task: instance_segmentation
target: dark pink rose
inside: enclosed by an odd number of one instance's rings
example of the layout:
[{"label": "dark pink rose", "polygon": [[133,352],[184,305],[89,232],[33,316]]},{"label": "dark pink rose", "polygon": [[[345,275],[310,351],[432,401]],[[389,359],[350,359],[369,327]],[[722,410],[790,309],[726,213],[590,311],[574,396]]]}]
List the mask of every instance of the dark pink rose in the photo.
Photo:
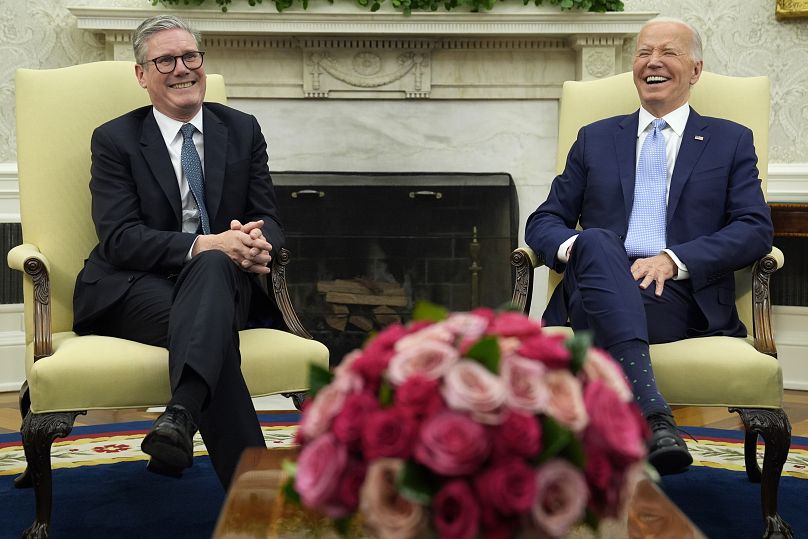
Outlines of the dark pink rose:
[{"label": "dark pink rose", "polygon": [[367,467],[365,463],[355,458],[349,458],[346,468],[341,478],[333,503],[333,507],[337,508],[337,511],[332,511],[328,516],[335,518],[340,518],[356,511],[359,505],[359,494],[364,481]]},{"label": "dark pink rose", "polygon": [[475,477],[474,486],[478,497],[482,506],[493,507],[502,515],[514,515],[527,512],[533,504],[536,492],[535,474],[533,469],[519,458],[513,458],[509,460],[503,460],[496,464],[487,468]]},{"label": "dark pink rose", "polygon": [[348,458],[346,447],[337,441],[332,434],[328,433],[317,438],[303,448],[297,462],[297,471],[295,477],[295,488],[306,506],[318,509],[323,509],[336,493],[341,478],[346,467]]},{"label": "dark pink rose", "polygon": [[498,315],[489,326],[487,332],[488,334],[506,337],[514,337],[525,338],[540,335],[542,329],[540,323],[521,313],[515,312],[505,312]]},{"label": "dark pink rose", "polygon": [[497,314],[493,309],[485,307],[480,307],[472,310],[471,313],[472,314],[479,316],[488,320],[489,324],[496,318]]},{"label": "dark pink rose", "polygon": [[642,459],[646,453],[643,425],[644,421],[635,407],[621,400],[617,393],[603,381],[597,380],[588,384],[584,391],[584,403],[589,415],[590,423],[584,434],[585,445],[597,453],[598,446],[619,464],[624,465]]},{"label": "dark pink rose", "polygon": [[362,432],[362,447],[365,458],[370,460],[382,457],[399,458],[405,459],[409,457],[412,451],[417,425],[413,418],[398,408],[394,407],[375,411],[368,415]]},{"label": "dark pink rose", "polygon": [[418,374],[410,377],[400,386],[396,389],[394,399],[396,406],[413,417],[418,421],[424,418],[439,412],[445,408],[445,404],[440,394],[438,380],[432,380]]},{"label": "dark pink rose", "polygon": [[549,367],[555,369],[567,369],[571,358],[569,350],[564,346],[565,336],[560,334],[555,335],[543,334],[538,334],[524,338],[516,353],[523,357],[540,361]]},{"label": "dark pink rose", "polygon": [[414,453],[415,459],[439,474],[450,476],[466,475],[475,472],[490,453],[491,443],[489,435],[482,425],[459,413],[446,411],[426,419],[422,425]]},{"label": "dark pink rose", "polygon": [[369,414],[379,409],[379,404],[377,399],[371,394],[367,392],[352,394],[345,398],[342,409],[333,420],[331,430],[338,440],[347,445],[351,446],[360,440],[364,425]]},{"label": "dark pink rose", "polygon": [[372,391],[377,390],[383,373],[387,368],[390,360],[394,353],[394,347],[397,341],[414,330],[415,324],[406,327],[399,324],[391,324],[381,331],[366,344],[364,349],[358,357],[352,357],[349,368],[360,375]]},{"label": "dark pink rose", "polygon": [[586,359],[582,367],[582,372],[585,378],[589,381],[601,380],[617,393],[618,397],[625,402],[631,401],[633,396],[632,391],[622,368],[606,351],[595,348],[590,348],[587,352]]},{"label": "dark pink rose", "polygon": [[442,539],[473,539],[478,533],[480,511],[478,503],[468,483],[462,480],[452,480],[447,483],[439,490],[434,499],[432,507],[434,515],[435,528]]},{"label": "dark pink rose", "polygon": [[494,428],[493,443],[493,454],[495,459],[518,457],[531,458],[538,455],[542,447],[542,436],[540,424],[536,417],[515,411],[512,411],[506,415],[502,424]]}]

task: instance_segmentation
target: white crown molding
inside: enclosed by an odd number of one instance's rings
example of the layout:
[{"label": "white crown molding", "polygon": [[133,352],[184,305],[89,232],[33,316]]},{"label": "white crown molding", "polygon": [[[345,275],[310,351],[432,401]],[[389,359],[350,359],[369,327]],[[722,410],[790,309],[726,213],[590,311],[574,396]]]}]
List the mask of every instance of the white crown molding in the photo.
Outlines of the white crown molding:
[{"label": "white crown molding", "polygon": [[780,202],[801,203],[808,202],[808,163],[774,163],[769,165],[768,172],[767,193],[767,197],[770,202]]},{"label": "white crown molding", "polygon": [[6,163],[0,163],[0,222],[7,223],[16,222],[20,222],[19,197],[19,188],[16,162],[8,162]]}]

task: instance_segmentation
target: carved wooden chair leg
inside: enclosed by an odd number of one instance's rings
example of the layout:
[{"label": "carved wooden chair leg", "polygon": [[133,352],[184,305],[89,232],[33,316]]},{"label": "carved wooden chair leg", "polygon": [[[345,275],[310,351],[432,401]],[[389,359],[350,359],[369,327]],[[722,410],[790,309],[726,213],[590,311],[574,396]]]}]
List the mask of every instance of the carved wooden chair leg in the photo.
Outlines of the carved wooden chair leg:
[{"label": "carved wooden chair leg", "polygon": [[[30,409],[30,396],[27,381],[25,381],[20,389],[19,398],[19,408],[21,416],[21,421],[23,423]],[[28,465],[20,475],[14,479],[14,484],[16,488],[29,488],[33,485]]]},{"label": "carved wooden chair leg", "polygon": [[302,410],[303,404],[308,397],[308,392],[294,392],[292,393],[282,393],[282,396],[292,399],[294,405],[297,410]]},{"label": "carved wooden chair leg", "polygon": [[23,532],[23,538],[48,538],[52,503],[52,475],[50,453],[52,443],[55,438],[67,436],[71,431],[77,415],[87,413],[82,411],[35,414],[29,411],[25,416],[21,430],[23,445],[28,467],[27,469],[33,483],[36,503],[36,512],[34,521],[30,527]]},{"label": "carved wooden chair leg", "polygon": [[[777,511],[777,502],[778,490],[781,473],[789,451],[791,438],[791,425],[783,409],[731,408],[730,412],[737,412],[740,416],[748,433],[754,433],[755,438],[759,435],[763,438],[765,450],[761,478],[761,503],[763,516],[766,528],[762,537],[768,539],[792,539],[793,531],[790,525],[784,521]],[[745,446],[745,457],[748,463],[750,457],[747,452],[756,450],[753,445],[750,450],[749,437]]]}]

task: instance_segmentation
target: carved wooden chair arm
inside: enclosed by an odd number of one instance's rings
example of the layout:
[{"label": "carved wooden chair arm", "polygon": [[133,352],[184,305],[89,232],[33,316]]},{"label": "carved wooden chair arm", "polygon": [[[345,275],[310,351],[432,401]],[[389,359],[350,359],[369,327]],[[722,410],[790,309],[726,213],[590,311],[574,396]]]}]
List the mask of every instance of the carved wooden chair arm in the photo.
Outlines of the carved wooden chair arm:
[{"label": "carved wooden chair arm", "polygon": [[285,273],[287,265],[290,259],[290,252],[285,248],[281,248],[279,252],[273,257],[270,276],[272,283],[272,291],[277,305],[281,313],[285,324],[289,331],[294,334],[307,339],[313,339],[311,335],[303,326],[297,315],[289,295]]},{"label": "carved wooden chair arm", "polygon": [[770,276],[784,265],[784,255],[777,247],[773,247],[771,252],[753,264],[752,268],[753,278],[753,332],[755,347],[758,351],[776,357],[776,348],[772,329],[771,316],[770,289]]},{"label": "carved wooden chair arm", "polygon": [[7,255],[8,267],[25,272],[32,280],[33,289],[34,351],[34,361],[52,354],[52,336],[49,273],[49,263],[47,258],[34,244],[22,244],[11,249]]},{"label": "carved wooden chair arm", "polygon": [[534,269],[543,264],[542,258],[529,247],[525,246],[516,248],[510,255],[510,259],[511,265],[515,267],[516,276],[513,295],[511,302],[526,314],[529,313],[532,295],[534,276]]}]

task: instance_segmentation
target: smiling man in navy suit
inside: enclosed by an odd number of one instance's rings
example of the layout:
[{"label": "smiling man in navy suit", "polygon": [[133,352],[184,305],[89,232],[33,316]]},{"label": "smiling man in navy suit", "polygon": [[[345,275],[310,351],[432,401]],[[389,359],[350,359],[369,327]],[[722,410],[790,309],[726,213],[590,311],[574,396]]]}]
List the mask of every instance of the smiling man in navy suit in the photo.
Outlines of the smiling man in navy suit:
[{"label": "smiling man in navy suit", "polygon": [[204,103],[206,80],[200,36],[180,18],[162,14],[144,21],[134,32],[135,75],[153,104],[133,111],[96,128],[91,141],[92,162],[91,171],[92,216],[99,240],[77,278],[74,299],[74,330],[79,334],[93,333],[118,337],[169,348],[171,401],[143,441],[142,450],[150,455],[148,470],[177,477],[193,462],[193,434],[199,428],[220,481],[226,488],[244,447],[266,445],[240,367],[238,331],[258,319],[265,320],[271,307],[256,281],[256,275],[269,273],[270,254],[281,247],[284,240],[268,166],[265,140],[255,118],[220,104]]},{"label": "smiling man in navy suit", "polygon": [[568,155],[564,172],[553,181],[548,198],[527,220],[526,241],[554,270],[564,272],[563,280],[553,294],[543,318],[548,325],[564,325],[569,321],[574,330],[592,330],[596,344],[607,349],[622,365],[653,434],[649,444],[649,460],[662,474],[680,472],[693,461],[678,432],[669,407],[657,388],[649,357],[649,345],[708,335],[747,336],[736,311],[733,272],[757,260],[771,249],[773,229],[769,210],[761,191],[752,131],[731,121],[701,116],[688,105],[690,87],[698,82],[703,67],[701,39],[697,31],[685,22],[671,19],[654,19],[641,28],[633,61],[633,76],[642,107],[634,114],[601,120],[582,128]]}]

